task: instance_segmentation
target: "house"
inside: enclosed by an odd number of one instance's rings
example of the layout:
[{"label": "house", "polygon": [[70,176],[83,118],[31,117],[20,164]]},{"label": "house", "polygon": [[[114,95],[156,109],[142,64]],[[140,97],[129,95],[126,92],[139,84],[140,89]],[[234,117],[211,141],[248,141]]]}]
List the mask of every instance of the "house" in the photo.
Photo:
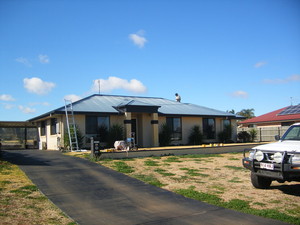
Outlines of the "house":
[{"label": "house", "polygon": [[[73,108],[75,120],[78,127],[81,132],[85,137],[85,147],[90,148],[90,138],[99,136],[99,128],[104,126],[108,129],[113,125],[118,124],[124,127],[125,134],[125,138],[131,137],[134,132],[136,142],[139,147],[154,147],[159,146],[159,132],[161,125],[166,123],[172,129],[172,145],[183,145],[188,144],[188,140],[192,127],[196,125],[200,126],[204,138],[203,142],[217,142],[218,133],[222,131],[226,125],[231,125],[233,129],[232,136],[232,140],[236,139],[236,121],[240,116],[229,113],[189,103],[183,103],[162,98],[154,97],[121,96],[111,95],[105,95],[95,94],[80,100],[73,103]],[[66,127],[66,121],[65,108],[64,106],[36,117],[29,120],[37,125],[38,129],[40,144],[40,149],[58,149],[62,143]]]},{"label": "house", "polygon": [[300,122],[300,105],[296,105],[294,106],[289,106],[267,113],[260,116],[249,119],[239,122],[238,133],[244,131],[249,132],[255,130],[256,134],[255,141],[261,142],[264,141],[275,141],[275,136],[279,135],[280,136],[285,133],[289,126],[297,122]]},{"label": "house", "polygon": [[298,105],[293,105],[282,108],[262,115],[260,116],[249,119],[239,122],[239,125],[241,125],[241,127],[274,127],[289,126],[293,124],[293,123],[300,122],[300,104]]}]

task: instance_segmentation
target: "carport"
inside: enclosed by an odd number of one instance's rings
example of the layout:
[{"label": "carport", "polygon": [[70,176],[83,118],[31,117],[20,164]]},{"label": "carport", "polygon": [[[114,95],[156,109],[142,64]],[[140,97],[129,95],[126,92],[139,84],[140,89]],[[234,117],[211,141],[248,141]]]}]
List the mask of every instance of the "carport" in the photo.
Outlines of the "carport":
[{"label": "carport", "polygon": [[0,145],[2,149],[34,149],[38,148],[38,132],[37,127],[34,123],[22,121],[0,121]]}]

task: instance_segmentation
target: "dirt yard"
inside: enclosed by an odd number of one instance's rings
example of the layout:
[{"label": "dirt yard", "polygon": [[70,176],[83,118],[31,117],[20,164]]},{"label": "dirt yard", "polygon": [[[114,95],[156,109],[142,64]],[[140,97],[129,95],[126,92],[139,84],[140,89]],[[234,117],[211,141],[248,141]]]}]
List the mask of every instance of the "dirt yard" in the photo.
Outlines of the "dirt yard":
[{"label": "dirt yard", "polygon": [[253,209],[275,209],[288,215],[300,218],[300,182],[283,183],[283,184],[273,181],[270,189],[262,190],[254,188],[250,181],[250,171],[243,168],[241,160],[243,158],[242,153],[231,154],[211,155],[177,156],[143,158],[139,158],[131,160],[121,160],[101,161],[102,166],[103,165],[122,172],[118,165],[120,162],[132,168],[126,173],[130,176],[138,178],[142,176],[147,177],[156,178],[161,183],[161,187],[168,190],[173,191],[180,189],[186,189],[191,187],[196,191],[203,192],[209,194],[216,195],[226,202],[235,199],[247,201]]}]

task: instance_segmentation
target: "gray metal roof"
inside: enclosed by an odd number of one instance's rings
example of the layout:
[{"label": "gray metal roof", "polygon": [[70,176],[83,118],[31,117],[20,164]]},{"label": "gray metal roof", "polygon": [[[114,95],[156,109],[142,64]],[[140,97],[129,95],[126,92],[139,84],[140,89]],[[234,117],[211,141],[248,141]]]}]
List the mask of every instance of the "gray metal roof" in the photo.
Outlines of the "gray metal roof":
[{"label": "gray metal roof", "polygon": [[[105,113],[110,114],[119,112],[116,108],[120,106],[132,105],[141,106],[154,106],[158,107],[158,113],[165,115],[192,116],[210,116],[231,117],[238,118],[237,115],[222,111],[188,103],[182,103],[162,98],[150,97],[126,96],[107,95],[103,95],[95,94],[75,102],[73,102],[73,107],[74,113]],[[65,106],[57,109],[30,120],[31,121],[36,119],[41,118],[52,113],[65,113]]]}]

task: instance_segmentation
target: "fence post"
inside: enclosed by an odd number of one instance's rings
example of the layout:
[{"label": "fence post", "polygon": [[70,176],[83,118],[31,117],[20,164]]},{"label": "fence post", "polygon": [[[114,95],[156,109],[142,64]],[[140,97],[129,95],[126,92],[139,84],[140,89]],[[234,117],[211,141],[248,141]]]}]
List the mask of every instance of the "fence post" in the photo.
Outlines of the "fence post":
[{"label": "fence post", "polygon": [[261,143],[262,141],[262,137],[261,128],[259,128],[260,140]]}]

